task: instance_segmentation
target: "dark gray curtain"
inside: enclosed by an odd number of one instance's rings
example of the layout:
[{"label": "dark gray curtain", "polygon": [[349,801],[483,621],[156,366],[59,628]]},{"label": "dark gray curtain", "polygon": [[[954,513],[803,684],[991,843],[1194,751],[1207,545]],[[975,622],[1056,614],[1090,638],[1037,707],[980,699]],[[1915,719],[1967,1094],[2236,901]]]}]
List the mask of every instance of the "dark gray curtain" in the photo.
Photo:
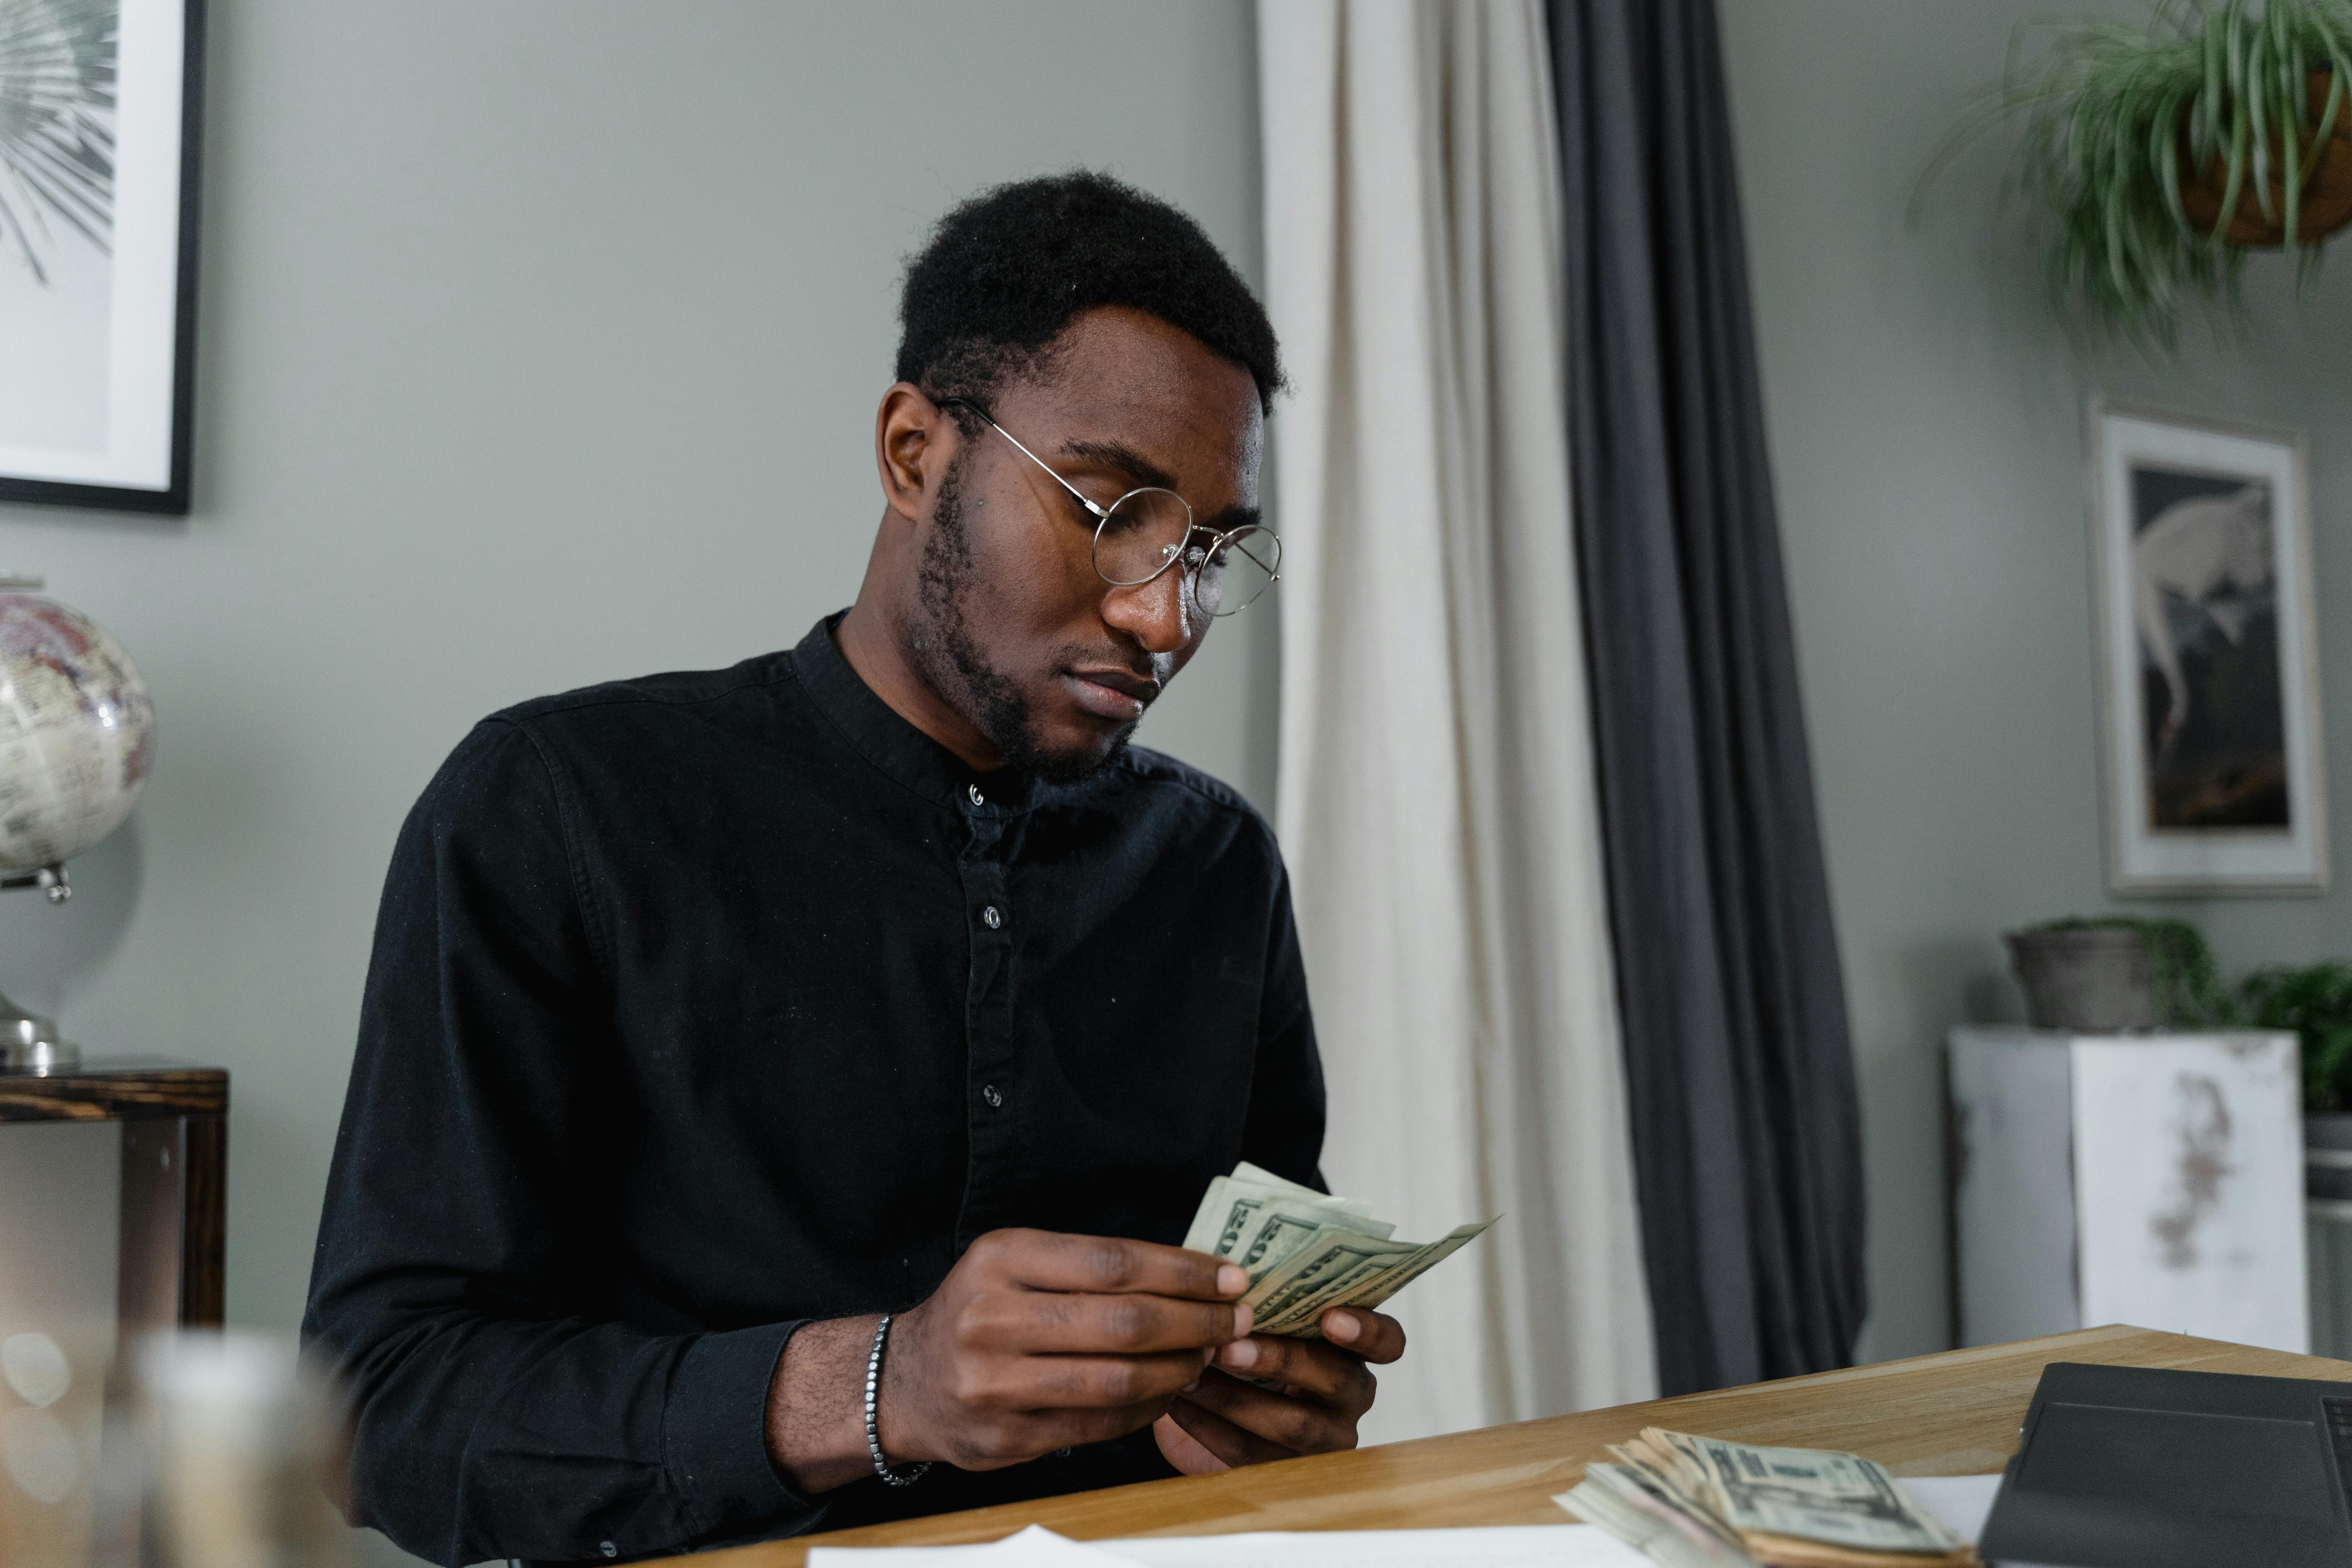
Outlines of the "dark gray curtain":
[{"label": "dark gray curtain", "polygon": [[1664,1392],[1689,1392],[1848,1364],[1864,1310],[1858,1111],[1841,978],[1820,843],[1763,431],[1731,141],[1712,0],[1549,0],[1562,155],[1570,405],[1578,536],[1636,1173]]}]

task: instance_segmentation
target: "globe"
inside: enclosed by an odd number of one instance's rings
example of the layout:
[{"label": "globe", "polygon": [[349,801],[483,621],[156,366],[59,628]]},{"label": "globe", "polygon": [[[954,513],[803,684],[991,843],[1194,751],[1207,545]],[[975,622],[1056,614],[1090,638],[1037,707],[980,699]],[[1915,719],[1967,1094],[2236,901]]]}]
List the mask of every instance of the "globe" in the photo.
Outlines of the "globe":
[{"label": "globe", "polygon": [[152,704],[138,671],[118,643],[93,621],[52,599],[27,592],[0,592],[0,877],[47,868],[97,844],[121,823],[134,805],[153,761],[156,740]]}]

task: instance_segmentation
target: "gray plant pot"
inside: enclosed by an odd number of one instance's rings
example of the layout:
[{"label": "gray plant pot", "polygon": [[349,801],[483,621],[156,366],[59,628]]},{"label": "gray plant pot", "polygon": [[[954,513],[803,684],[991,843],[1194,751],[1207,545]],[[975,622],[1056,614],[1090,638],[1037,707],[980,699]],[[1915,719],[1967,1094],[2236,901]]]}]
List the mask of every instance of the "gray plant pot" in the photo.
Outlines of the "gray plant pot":
[{"label": "gray plant pot", "polygon": [[2035,1027],[2085,1032],[2109,1032],[2153,1028],[2159,1023],[2148,955],[2141,937],[2132,930],[2092,929],[2010,932],[2006,937],[2015,970],[2026,994],[2030,1020]]},{"label": "gray plant pot", "polygon": [[2304,1120],[2306,1173],[2306,1195],[2313,1199],[2352,1200],[2352,1112],[2306,1114]]}]

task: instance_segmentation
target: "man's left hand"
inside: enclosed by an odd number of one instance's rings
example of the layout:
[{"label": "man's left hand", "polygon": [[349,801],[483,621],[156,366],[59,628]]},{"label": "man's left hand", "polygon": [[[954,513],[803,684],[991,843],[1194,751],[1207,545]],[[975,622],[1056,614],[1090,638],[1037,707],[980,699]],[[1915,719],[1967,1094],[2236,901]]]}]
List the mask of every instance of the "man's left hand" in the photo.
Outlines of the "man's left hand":
[{"label": "man's left hand", "polygon": [[[1405,1331],[1394,1319],[1368,1310],[1334,1308],[1322,1314],[1322,1341],[1253,1335],[1223,1347],[1197,1383],[1178,1395],[1170,1411],[1154,1424],[1154,1435],[1162,1454],[1181,1471],[1194,1475],[1306,1454],[1353,1448],[1358,1443],[1357,1424],[1374,1401],[1377,1381],[1367,1363],[1393,1363],[1405,1350]],[[1275,1389],[1243,1381],[1244,1377],[1275,1382]]]}]

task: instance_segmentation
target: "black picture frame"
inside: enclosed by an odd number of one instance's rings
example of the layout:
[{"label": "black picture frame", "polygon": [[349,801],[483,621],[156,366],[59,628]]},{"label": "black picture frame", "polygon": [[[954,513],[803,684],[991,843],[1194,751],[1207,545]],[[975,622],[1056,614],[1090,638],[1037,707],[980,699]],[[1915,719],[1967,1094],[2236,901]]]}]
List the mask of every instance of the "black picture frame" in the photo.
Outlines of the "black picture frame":
[{"label": "black picture frame", "polygon": [[195,365],[206,0],[181,0],[184,18],[174,303],[171,385],[168,485],[162,489],[114,484],[68,482],[14,475],[0,468],[0,501],[37,503],[173,516],[187,516],[192,506],[193,424]]}]

